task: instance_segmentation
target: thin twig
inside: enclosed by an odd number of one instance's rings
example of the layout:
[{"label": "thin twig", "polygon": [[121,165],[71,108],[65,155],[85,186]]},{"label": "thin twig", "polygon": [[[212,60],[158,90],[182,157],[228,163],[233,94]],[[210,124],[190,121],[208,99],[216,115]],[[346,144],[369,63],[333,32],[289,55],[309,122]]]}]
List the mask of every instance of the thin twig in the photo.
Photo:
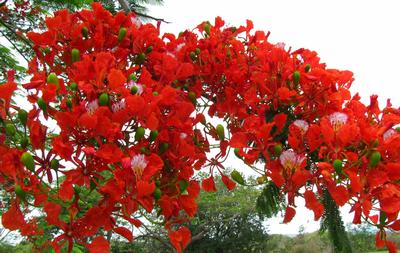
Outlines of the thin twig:
[{"label": "thin twig", "polygon": [[21,56],[29,63],[29,59],[27,59],[27,58],[15,44],[12,40],[10,40],[1,30],[0,32],[9,42]]}]

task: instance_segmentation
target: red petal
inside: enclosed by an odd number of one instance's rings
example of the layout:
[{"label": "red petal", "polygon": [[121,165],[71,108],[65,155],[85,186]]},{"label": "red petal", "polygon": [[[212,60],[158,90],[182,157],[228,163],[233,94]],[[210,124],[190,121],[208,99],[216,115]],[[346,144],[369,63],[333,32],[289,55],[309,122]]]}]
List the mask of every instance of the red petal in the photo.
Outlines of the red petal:
[{"label": "red petal", "polygon": [[133,240],[133,236],[131,231],[128,229],[124,227],[118,227],[114,229],[115,232],[124,237],[129,241],[131,242]]},{"label": "red petal", "polygon": [[126,83],[126,78],[122,72],[122,71],[114,69],[112,69],[109,74],[108,76],[109,86],[112,89],[116,89],[122,86]]},{"label": "red petal", "polygon": [[1,218],[2,220],[2,225],[6,228],[10,230],[16,230],[21,228],[25,223],[24,216],[15,202],[13,202],[9,209],[4,213],[3,214]]},{"label": "red petal", "polygon": [[284,218],[283,223],[288,223],[292,220],[296,213],[295,209],[291,207],[288,206],[286,209],[285,215]]},{"label": "red petal", "polygon": [[213,177],[209,177],[209,178],[203,180],[202,183],[202,188],[205,190],[203,191],[210,192],[215,192],[217,191]]},{"label": "red petal", "polygon": [[248,146],[248,141],[247,134],[242,132],[238,132],[240,133],[234,133],[230,141],[229,145],[234,148],[244,148]]},{"label": "red petal", "polygon": [[110,247],[109,243],[104,237],[100,236],[94,238],[92,242],[86,246],[90,253],[109,253],[110,251]]},{"label": "red petal", "polygon": [[228,190],[232,190],[236,187],[236,183],[231,180],[230,178],[225,175],[221,174],[221,177],[222,181],[228,189]]},{"label": "red petal", "polygon": [[191,237],[191,233],[189,229],[186,227],[182,227],[176,231],[172,232],[169,233],[169,237],[172,245],[174,246],[178,253],[181,253],[183,249],[187,246],[190,241]]}]

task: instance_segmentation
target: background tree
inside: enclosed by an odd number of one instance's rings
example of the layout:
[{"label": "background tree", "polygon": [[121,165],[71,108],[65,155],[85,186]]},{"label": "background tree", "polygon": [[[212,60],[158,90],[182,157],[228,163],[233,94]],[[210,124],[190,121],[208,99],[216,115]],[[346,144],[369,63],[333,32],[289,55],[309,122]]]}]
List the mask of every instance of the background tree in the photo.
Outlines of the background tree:
[{"label": "background tree", "polygon": [[[199,197],[198,202],[198,214],[187,224],[191,231],[193,236],[185,252],[196,253],[224,253],[245,251],[246,252],[266,252],[269,237],[263,219],[258,216],[255,204],[255,200],[260,193],[258,189],[253,187],[239,186],[233,191],[228,191],[219,178],[215,178],[217,190],[217,192],[202,192]],[[114,241],[112,244],[112,252],[117,253],[123,253],[133,252],[138,253],[155,252],[175,252],[162,226],[156,223],[145,225],[141,235],[138,235],[133,243],[125,243],[122,241]]]}]

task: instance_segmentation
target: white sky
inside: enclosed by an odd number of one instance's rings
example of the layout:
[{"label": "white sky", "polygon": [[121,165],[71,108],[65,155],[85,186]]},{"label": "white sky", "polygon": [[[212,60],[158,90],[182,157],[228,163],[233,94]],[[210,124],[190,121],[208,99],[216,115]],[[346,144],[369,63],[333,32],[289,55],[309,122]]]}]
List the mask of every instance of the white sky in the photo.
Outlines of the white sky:
[{"label": "white sky", "polygon": [[[228,25],[245,25],[246,18],[252,20],[256,29],[272,32],[269,38],[272,43],[283,42],[294,49],[304,47],[318,52],[321,59],[330,68],[345,69],[353,71],[355,78],[352,89],[353,93],[359,92],[365,103],[369,101],[369,96],[373,94],[379,94],[381,103],[385,105],[387,98],[392,98],[392,102],[395,106],[399,106],[400,66],[400,16],[398,12],[400,8],[400,2],[395,0],[374,1],[370,0],[268,0],[249,0],[245,1],[231,0],[203,0],[199,1],[189,0],[164,0],[164,4],[160,6],[149,6],[149,14],[170,21],[170,24],[162,24],[162,31],[176,34],[186,29],[191,29],[207,19],[213,23],[215,16],[221,16]],[[268,220],[270,233],[294,234],[298,232],[301,225],[305,226],[305,232],[316,231],[319,227],[319,222],[314,222],[312,212],[304,208],[297,208],[297,214],[290,224],[280,224],[282,217]],[[351,222],[353,214],[348,215],[349,208],[345,207],[341,210],[346,223]],[[298,207],[304,206],[304,202],[298,200]],[[234,160],[229,163],[234,164]]]}]

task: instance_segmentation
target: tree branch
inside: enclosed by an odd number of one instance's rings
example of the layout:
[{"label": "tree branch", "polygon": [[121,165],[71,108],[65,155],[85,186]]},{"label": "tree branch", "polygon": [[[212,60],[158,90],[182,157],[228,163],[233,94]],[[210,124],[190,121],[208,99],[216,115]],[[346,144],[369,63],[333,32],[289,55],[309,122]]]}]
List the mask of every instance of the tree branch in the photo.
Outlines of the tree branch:
[{"label": "tree branch", "polygon": [[158,21],[169,24],[170,22],[165,20],[161,18],[157,18],[146,14],[135,12],[136,15],[142,17],[152,19],[156,21]]},{"label": "tree branch", "polygon": [[13,41],[9,38],[1,31],[0,32],[1,33],[3,37],[5,37],[18,53],[25,59],[27,63],[29,63],[29,59],[23,54]]},{"label": "tree branch", "polygon": [[118,1],[120,4],[122,8],[125,12],[125,13],[129,13],[131,11],[129,6],[127,2],[125,1],[127,0],[118,0]]}]

